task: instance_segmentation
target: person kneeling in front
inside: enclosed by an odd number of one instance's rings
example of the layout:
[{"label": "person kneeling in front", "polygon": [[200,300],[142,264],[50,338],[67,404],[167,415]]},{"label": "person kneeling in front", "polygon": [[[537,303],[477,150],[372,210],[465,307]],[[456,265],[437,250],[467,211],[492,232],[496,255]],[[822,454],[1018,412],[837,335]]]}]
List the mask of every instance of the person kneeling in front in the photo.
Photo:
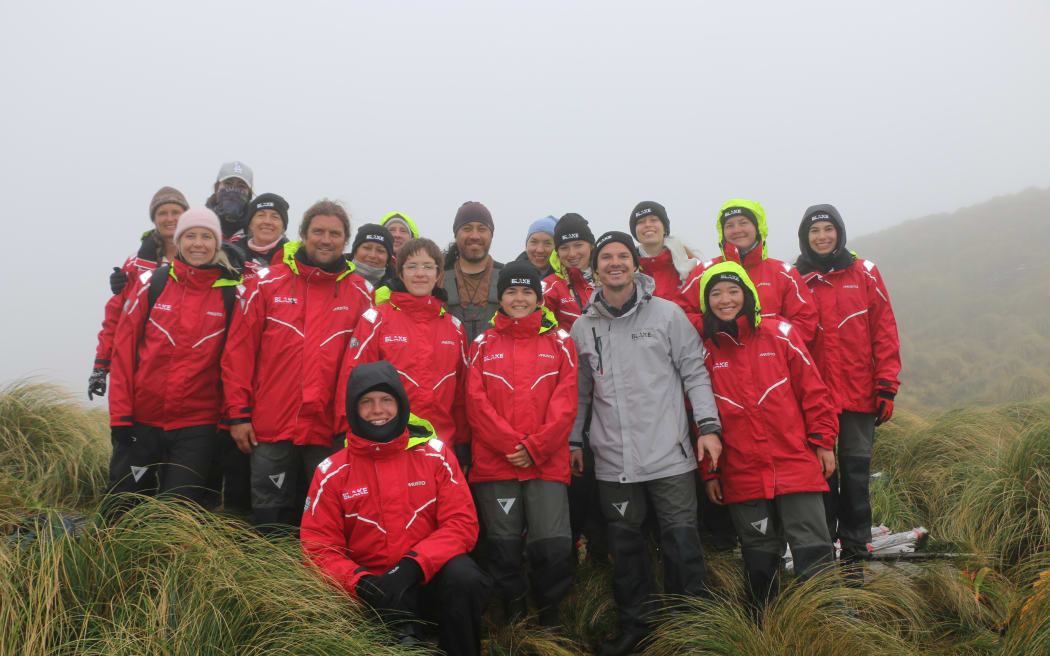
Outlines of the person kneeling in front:
[{"label": "person kneeling in front", "polygon": [[436,615],[440,647],[449,655],[480,654],[480,618],[493,583],[467,554],[477,541],[478,521],[470,490],[453,453],[436,437],[430,423],[411,414],[408,399],[395,368],[389,362],[381,361],[355,366],[347,384],[346,402],[349,425],[347,447],[318,464],[306,502],[301,531],[303,552],[327,579],[395,624],[404,643],[420,638],[419,618]]}]

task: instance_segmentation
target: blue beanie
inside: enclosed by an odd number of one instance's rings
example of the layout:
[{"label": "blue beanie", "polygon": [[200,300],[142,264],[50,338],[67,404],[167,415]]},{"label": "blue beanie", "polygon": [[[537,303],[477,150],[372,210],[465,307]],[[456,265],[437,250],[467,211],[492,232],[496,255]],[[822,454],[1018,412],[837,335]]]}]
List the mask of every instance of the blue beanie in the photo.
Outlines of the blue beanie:
[{"label": "blue beanie", "polygon": [[534,233],[543,232],[553,236],[554,234],[554,230],[557,220],[554,216],[547,216],[533,222],[529,227],[526,237],[526,242]]}]

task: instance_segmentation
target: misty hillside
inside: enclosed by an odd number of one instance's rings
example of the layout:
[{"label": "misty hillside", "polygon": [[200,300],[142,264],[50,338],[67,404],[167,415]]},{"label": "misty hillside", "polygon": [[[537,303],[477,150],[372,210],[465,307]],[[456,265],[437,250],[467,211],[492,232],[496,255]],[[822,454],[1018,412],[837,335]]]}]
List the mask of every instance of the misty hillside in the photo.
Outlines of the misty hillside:
[{"label": "misty hillside", "polygon": [[1050,189],[1030,189],[1014,195],[1004,196],[951,213],[924,217],[848,242],[854,252],[877,263],[887,282],[901,332],[903,364],[901,402],[913,407],[940,408],[972,402],[1022,401],[1046,394],[1050,387]]}]

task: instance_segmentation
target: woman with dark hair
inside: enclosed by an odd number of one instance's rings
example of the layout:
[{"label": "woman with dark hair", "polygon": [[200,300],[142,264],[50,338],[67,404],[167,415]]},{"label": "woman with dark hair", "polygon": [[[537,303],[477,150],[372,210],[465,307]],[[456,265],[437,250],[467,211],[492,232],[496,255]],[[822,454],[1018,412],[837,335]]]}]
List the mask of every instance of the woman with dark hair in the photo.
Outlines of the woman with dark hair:
[{"label": "woman with dark hair", "polygon": [[220,363],[231,311],[234,288],[242,282],[221,248],[222,234],[218,217],[207,208],[193,208],[180,215],[174,235],[177,254],[170,264],[138,276],[129,295],[129,303],[118,325],[114,340],[110,418],[113,452],[110,464],[110,492],[168,492],[197,503],[201,500],[222,410]]},{"label": "woman with dark hair", "polygon": [[847,568],[846,575],[854,581],[863,577],[862,561],[869,557],[866,545],[870,540],[871,510],[868,485],[875,427],[891,419],[901,368],[899,336],[888,293],[878,269],[873,262],[859,258],[847,248],[844,222],[834,206],[823,204],[807,208],[798,231],[800,252],[796,267],[810,290],[819,315],[820,325],[813,353],[816,364],[832,393],[839,417],[838,460],[840,472],[829,481],[831,488],[826,500],[829,529],[841,539],[843,561],[855,565]]},{"label": "woman with dark hair", "polygon": [[722,426],[723,451],[714,463],[705,456],[700,468],[708,496],[714,504],[726,504],[742,545],[742,553],[752,601],[759,608],[776,595],[780,562],[786,542],[791,548],[797,576],[803,581],[834,561],[834,551],[824,518],[821,494],[829,489],[826,480],[836,468],[833,450],[838,426],[830,396],[797,329],[780,318],[763,318],[758,292],[742,266],[734,262],[722,262],[707,269],[700,281],[707,365]]},{"label": "woman with dark hair", "polygon": [[366,279],[374,288],[378,288],[386,284],[396,276],[396,269],[394,265],[394,236],[382,225],[370,223],[360,226],[351,247],[351,255],[349,259],[353,261],[355,273]]},{"label": "woman with dark hair", "polygon": [[[432,240],[421,238],[406,241],[397,255],[397,276],[377,294],[376,307],[368,309],[358,320],[341,367],[338,394],[342,396],[351,371],[357,364],[386,360],[392,363],[401,377],[415,413],[433,423],[438,438],[456,447],[457,455],[469,455],[469,434],[463,402],[466,379],[467,340],[460,322],[445,308],[442,284],[441,251]],[[347,431],[345,408],[337,407],[337,433]]]}]

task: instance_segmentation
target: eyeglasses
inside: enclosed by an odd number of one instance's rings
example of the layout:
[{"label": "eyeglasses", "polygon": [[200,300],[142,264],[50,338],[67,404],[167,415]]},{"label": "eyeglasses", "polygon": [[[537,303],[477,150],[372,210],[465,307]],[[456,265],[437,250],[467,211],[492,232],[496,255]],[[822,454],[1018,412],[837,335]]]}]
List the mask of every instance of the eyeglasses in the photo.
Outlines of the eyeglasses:
[{"label": "eyeglasses", "polygon": [[418,270],[421,270],[428,273],[436,270],[437,266],[433,264],[407,264],[402,268],[406,271],[410,272],[414,272]]}]

